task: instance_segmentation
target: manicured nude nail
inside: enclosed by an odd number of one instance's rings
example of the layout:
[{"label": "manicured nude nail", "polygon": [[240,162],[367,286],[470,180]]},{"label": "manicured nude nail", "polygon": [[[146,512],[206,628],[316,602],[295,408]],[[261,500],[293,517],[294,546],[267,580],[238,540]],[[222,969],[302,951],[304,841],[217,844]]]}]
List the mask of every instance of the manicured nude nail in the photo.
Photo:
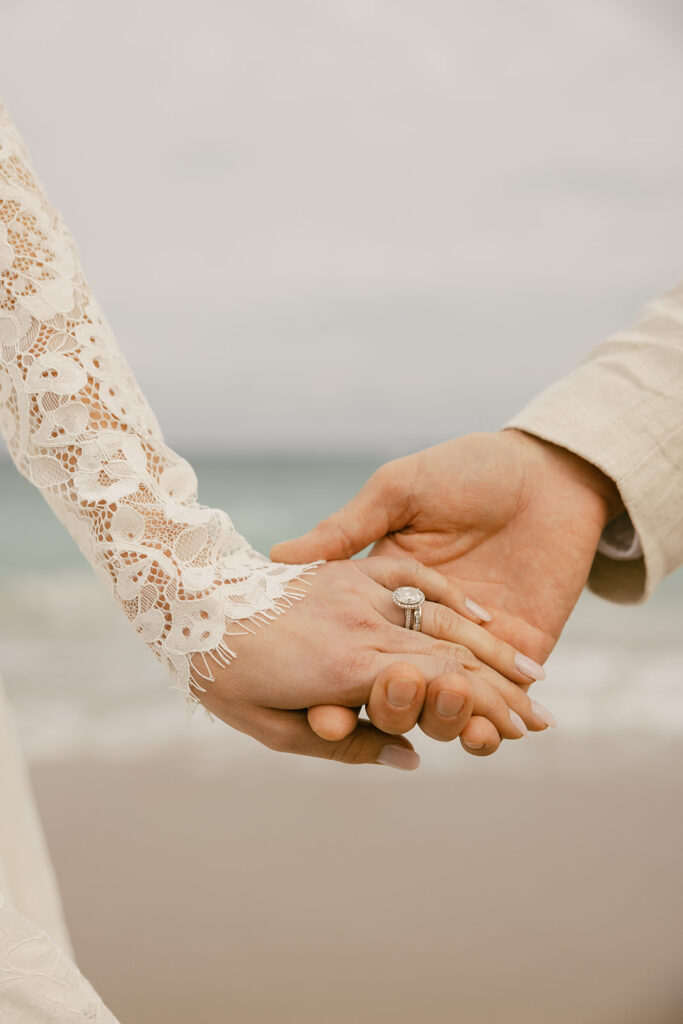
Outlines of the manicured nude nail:
[{"label": "manicured nude nail", "polygon": [[557,720],[550,710],[539,702],[532,700],[531,703],[534,714],[550,727],[553,728],[557,728]]},{"label": "manicured nude nail", "polygon": [[412,771],[419,767],[421,760],[419,754],[415,751],[403,746],[397,745],[388,745],[383,748],[377,758],[377,762],[383,765],[397,769],[407,771]]},{"label": "manicured nude nail", "polygon": [[532,680],[536,681],[545,679],[546,674],[544,669],[541,665],[530,658],[518,652],[515,654],[514,661],[515,666],[518,671]]},{"label": "manicured nude nail", "polygon": [[526,725],[522,719],[517,713],[512,710],[509,711],[509,716],[513,726],[519,730],[523,736],[528,736],[528,730]]},{"label": "manicured nude nail", "polygon": [[414,701],[418,691],[418,687],[415,682],[408,680],[392,680],[387,687],[387,698],[390,705],[397,709],[404,709],[410,706]]},{"label": "manicured nude nail", "polygon": [[482,742],[474,743],[463,740],[462,742],[469,750],[476,751],[483,749],[485,747],[485,743]]},{"label": "manicured nude nail", "polygon": [[466,700],[461,694],[443,689],[438,695],[436,701],[436,710],[439,715],[446,718],[454,718],[461,712]]},{"label": "manicured nude nail", "polygon": [[492,616],[485,609],[469,598],[466,598],[464,603],[466,608],[475,616],[481,620],[487,622],[492,620]]}]

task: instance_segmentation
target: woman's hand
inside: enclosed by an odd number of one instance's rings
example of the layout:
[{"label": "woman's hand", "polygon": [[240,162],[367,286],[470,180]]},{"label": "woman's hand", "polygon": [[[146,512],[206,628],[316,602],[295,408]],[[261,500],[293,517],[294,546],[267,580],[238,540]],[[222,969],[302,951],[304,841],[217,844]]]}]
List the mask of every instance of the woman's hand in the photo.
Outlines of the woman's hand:
[{"label": "woman's hand", "polygon": [[[494,664],[514,674],[514,652],[474,623],[463,592],[436,572],[408,559],[377,558],[363,561],[342,561],[320,567],[310,581],[307,595],[261,631],[225,640],[238,656],[197,696],[213,714],[274,749],[359,763],[383,763],[397,752],[382,753],[387,747],[413,749],[401,733],[418,721],[425,732],[441,740],[456,737],[473,714],[487,718],[498,735],[512,740],[525,734],[526,728],[541,729],[546,727],[523,690],[489,665]],[[335,704],[347,709],[348,725],[354,725],[358,708],[367,703],[371,722],[361,722],[344,738],[324,739],[312,729],[306,709]],[[402,627],[403,613],[393,604],[392,590],[401,585],[420,586],[427,598],[423,611],[423,633]],[[485,666],[462,644],[463,640],[486,657],[490,664]]]}]

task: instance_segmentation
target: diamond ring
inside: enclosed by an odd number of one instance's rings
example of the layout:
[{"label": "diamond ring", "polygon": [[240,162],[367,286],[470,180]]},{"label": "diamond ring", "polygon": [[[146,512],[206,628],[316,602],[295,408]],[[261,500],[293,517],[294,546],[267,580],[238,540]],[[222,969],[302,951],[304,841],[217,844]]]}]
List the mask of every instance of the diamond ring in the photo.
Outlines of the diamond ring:
[{"label": "diamond ring", "polygon": [[394,603],[400,608],[405,611],[405,628],[420,631],[422,619],[422,606],[425,600],[425,594],[418,588],[410,586],[403,586],[394,590],[392,595]]}]

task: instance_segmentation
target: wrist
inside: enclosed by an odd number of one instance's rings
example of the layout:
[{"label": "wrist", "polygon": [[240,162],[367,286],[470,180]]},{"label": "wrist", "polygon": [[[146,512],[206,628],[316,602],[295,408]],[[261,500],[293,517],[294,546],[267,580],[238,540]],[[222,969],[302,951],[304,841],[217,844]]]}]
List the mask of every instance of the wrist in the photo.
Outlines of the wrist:
[{"label": "wrist", "polygon": [[510,428],[508,432],[516,435],[525,446],[533,447],[543,463],[545,472],[555,481],[562,486],[562,491],[571,490],[572,500],[584,507],[588,504],[600,521],[601,529],[624,511],[624,505],[618,489],[614,481],[593,464],[570,450],[515,428]]}]

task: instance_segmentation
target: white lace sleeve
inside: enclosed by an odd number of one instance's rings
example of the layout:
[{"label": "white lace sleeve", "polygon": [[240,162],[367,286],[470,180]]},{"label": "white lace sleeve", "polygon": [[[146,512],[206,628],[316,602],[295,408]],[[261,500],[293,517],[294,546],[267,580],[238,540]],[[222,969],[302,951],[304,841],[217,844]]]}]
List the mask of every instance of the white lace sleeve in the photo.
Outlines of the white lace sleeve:
[{"label": "white lace sleeve", "polygon": [[169,669],[180,688],[190,695],[212,678],[215,664],[225,665],[233,656],[228,637],[250,630],[252,624],[266,622],[305,592],[296,584],[311,567],[274,564],[252,550],[223,512],[198,505],[195,475],[189,465],[165,445],[158,424],[137,385],[84,278],[73,241],[33,173],[28,153],[4,106],[0,102],[0,430],[19,469],[38,488],[115,595],[136,630]]}]

